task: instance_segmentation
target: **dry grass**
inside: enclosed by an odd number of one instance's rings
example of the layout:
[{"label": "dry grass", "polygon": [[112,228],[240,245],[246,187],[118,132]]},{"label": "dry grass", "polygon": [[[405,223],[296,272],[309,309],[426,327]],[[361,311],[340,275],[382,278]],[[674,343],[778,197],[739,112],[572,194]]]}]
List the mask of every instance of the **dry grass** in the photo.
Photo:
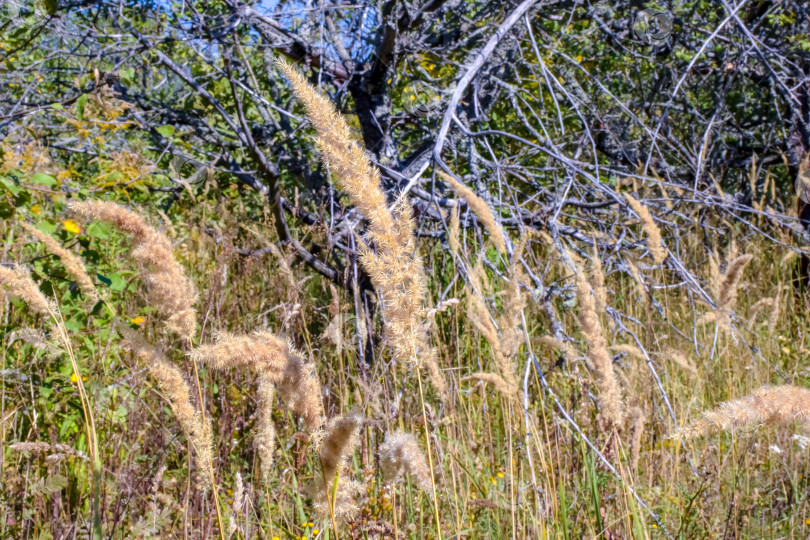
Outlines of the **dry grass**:
[{"label": "dry grass", "polygon": [[[2,483],[0,538],[77,538],[97,530],[113,538],[437,538],[779,538],[808,536],[810,504],[805,488],[807,436],[795,430],[810,428],[810,360],[805,331],[810,324],[807,300],[787,287],[793,270],[774,246],[755,236],[707,248],[690,233],[679,236],[678,253],[714,300],[706,316],[684,278],[667,266],[663,235],[647,208],[628,196],[628,204],[641,219],[647,245],[624,244],[604,230],[569,238],[510,237],[501,228],[486,231],[502,252],[494,254],[461,229],[457,209],[450,209],[446,253],[437,242],[416,242],[411,204],[386,200],[378,172],[352,138],[348,123],[294,71],[282,65],[318,132],[320,149],[344,192],[367,221],[361,262],[376,288],[379,312],[354,303],[354,297],[309,275],[279,248],[266,260],[238,255],[232,246],[272,236],[273,224],[260,204],[221,211],[219,195],[170,212],[173,244],[138,214],[111,203],[72,203],[75,212],[110,223],[127,237],[81,238],[85,258],[29,226],[23,228],[60,260],[42,260],[32,245],[8,242],[8,258],[25,263],[0,265],[3,322]],[[89,313],[86,299],[95,293],[94,275],[107,276],[126,266],[129,257],[138,264],[146,291],[130,276],[119,289],[98,285],[108,309]],[[196,233],[213,217],[218,218],[218,242]],[[483,224],[486,210],[457,188]],[[11,239],[20,227],[9,221],[0,225]],[[421,377],[429,371],[436,391],[425,391]],[[725,432],[756,426],[756,437]],[[359,360],[366,345],[374,352],[369,363]],[[49,335],[34,327],[46,316]],[[673,433],[688,445],[674,445],[666,436]],[[515,241],[511,261],[501,254]],[[743,312],[752,324],[734,325]],[[257,222],[243,235],[248,216]],[[699,273],[708,255],[708,274]]]}]

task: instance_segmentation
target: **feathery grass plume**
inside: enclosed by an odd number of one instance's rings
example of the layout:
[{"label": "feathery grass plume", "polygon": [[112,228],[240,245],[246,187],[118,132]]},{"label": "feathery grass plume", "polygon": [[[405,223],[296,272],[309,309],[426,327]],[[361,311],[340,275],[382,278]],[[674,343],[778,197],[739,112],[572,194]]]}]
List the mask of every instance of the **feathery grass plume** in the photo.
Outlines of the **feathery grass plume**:
[{"label": "feathery grass plume", "polygon": [[269,482],[271,470],[274,460],[274,455],[276,436],[276,430],[272,418],[272,414],[275,397],[275,387],[272,381],[265,377],[260,376],[259,380],[257,402],[258,400],[258,409],[257,432],[254,438],[254,443],[261,462],[261,475],[265,482]]},{"label": "feathery grass plume", "polygon": [[662,246],[661,233],[659,228],[652,217],[648,208],[629,194],[624,194],[628,204],[638,216],[647,235],[647,245],[655,264],[662,264],[667,257],[667,250]]},{"label": "feathery grass plume", "polygon": [[451,250],[451,252],[454,256],[459,254],[460,248],[460,218],[459,214],[460,208],[456,205],[455,205],[449,209],[450,218],[449,223],[448,240],[448,244]]},{"label": "feathery grass plume", "polygon": [[596,302],[587,277],[580,267],[574,265],[579,311],[578,317],[579,325],[586,339],[588,346],[588,354],[600,393],[598,400],[602,416],[618,430],[622,425],[622,402],[621,391],[613,369],[613,362],[607,346],[607,342],[603,334],[603,328],[596,309]]},{"label": "feathery grass plume", "polygon": [[[439,374],[438,368],[430,365],[436,362],[436,352],[429,344],[426,332],[424,299],[427,291],[422,269],[422,261],[416,252],[413,211],[408,199],[402,198],[389,210],[386,197],[381,187],[379,170],[373,166],[365,152],[354,139],[347,123],[327,99],[320,95],[299,72],[280,58],[276,64],[291,83],[296,95],[306,108],[310,119],[318,133],[317,144],[330,166],[340,178],[340,186],[349,196],[352,202],[369,222],[367,234],[375,249],[362,248],[361,261],[382,298],[381,307],[387,337],[399,362],[412,363],[419,367],[429,365],[432,375]],[[444,383],[434,380],[434,384],[442,388]]]},{"label": "feathery grass plume", "polygon": [[520,283],[526,279],[520,262],[526,243],[526,237],[521,237],[516,244],[513,252],[513,256],[509,271],[509,280],[506,290],[506,296],[504,302],[503,312],[499,319],[498,324],[501,331],[500,348],[503,356],[502,363],[499,367],[502,371],[516,372],[517,368],[516,357],[520,346],[524,340],[522,329],[522,315],[528,299],[522,293]]},{"label": "feathery grass plume", "polygon": [[495,325],[491,319],[487,308],[480,294],[482,292],[480,280],[475,276],[476,270],[469,270],[468,275],[471,284],[467,288],[467,313],[476,330],[484,337],[489,344],[497,367],[503,373],[499,374],[485,373],[477,373],[470,376],[470,378],[493,384],[495,388],[510,396],[515,395],[517,388],[517,381],[514,370],[508,367],[512,361],[504,355],[501,338]]},{"label": "feathery grass plume", "polygon": [[88,274],[81,258],[61,246],[52,236],[45,233],[23,221],[21,225],[27,232],[35,237],[44,244],[50,253],[59,257],[67,272],[75,278],[78,285],[81,290],[91,301],[95,302],[99,300],[99,296],[96,288]]},{"label": "feathery grass plume", "polygon": [[502,377],[494,373],[478,372],[462,378],[461,381],[474,380],[483,382],[491,385],[500,392],[508,396],[514,395],[516,390],[515,386],[510,386]]},{"label": "feathery grass plume", "polygon": [[718,309],[729,310],[733,309],[736,304],[738,293],[738,286],[745,268],[753,258],[753,255],[748,254],[737,257],[730,262],[723,278],[719,293]]},{"label": "feathery grass plume", "polygon": [[643,434],[646,417],[643,409],[639,406],[635,406],[630,409],[629,414],[630,426],[632,431],[631,448],[631,462],[634,470],[638,470],[638,462],[640,454],[641,442]]},{"label": "feathery grass plume", "polygon": [[365,419],[360,413],[349,413],[331,419],[326,426],[322,437],[318,439],[319,453],[323,473],[326,483],[330,483],[349,456],[355,449],[358,443],[358,433]]},{"label": "feathery grass plume", "polygon": [[769,313],[768,326],[768,331],[769,335],[773,335],[776,329],[781,312],[781,301],[782,289],[781,283],[777,290],[776,296],[774,297],[771,305],[771,309]]},{"label": "feathery grass plume", "polygon": [[[344,466],[357,445],[359,440],[358,433],[366,419],[360,414],[354,412],[333,418],[329,421],[324,430],[315,437],[315,444],[318,449],[322,471],[322,475],[316,478],[309,491],[314,500],[316,511],[323,516],[330,516],[329,502],[334,492],[336,496],[332,508],[336,517],[351,517],[358,509],[354,498],[361,488],[359,483],[348,477],[343,475]],[[334,483],[337,479],[337,491],[334,491]]]},{"label": "feathery grass plume", "polygon": [[671,437],[678,440],[694,438],[717,431],[724,431],[758,425],[783,425],[797,420],[801,422],[803,430],[810,430],[810,390],[790,385],[781,386],[763,386],[747,397],[722,403],[718,408],[704,412],[700,417],[674,433]]},{"label": "feathery grass plume", "polygon": [[431,473],[425,457],[419,446],[417,439],[414,435],[400,431],[386,433],[384,442],[379,449],[380,466],[386,483],[396,483],[404,473],[412,474],[416,479],[417,485],[432,498],[431,481]]},{"label": "feathery grass plume", "polygon": [[753,329],[754,325],[755,325],[757,316],[762,309],[773,305],[774,299],[772,298],[762,298],[751,306],[749,310],[747,325],[749,329]]},{"label": "feathery grass plume", "polygon": [[551,335],[547,335],[540,338],[540,344],[551,348],[555,348],[561,351],[566,361],[571,362],[577,359],[579,355],[576,350],[571,344],[570,342],[563,341]]},{"label": "feathery grass plume", "polygon": [[42,293],[25,268],[18,266],[11,268],[0,266],[0,288],[4,288],[7,294],[19,298],[28,304],[31,309],[43,315],[52,316],[56,313],[56,305]]},{"label": "feathery grass plume", "polygon": [[108,222],[118,229],[132,236],[134,244],[131,254],[136,262],[148,269],[144,277],[148,290],[148,302],[150,306],[155,306],[166,319],[166,327],[190,343],[193,339],[196,332],[196,313],[193,306],[197,299],[197,289],[173,255],[171,243],[166,236],[147,224],[141,216],[114,203],[105,201],[79,201],[68,204],[70,209],[89,218]]},{"label": "feathery grass plume", "polygon": [[257,331],[247,335],[236,335],[225,332],[218,335],[215,343],[202,345],[189,352],[191,358],[216,370],[231,369],[249,369],[270,383],[278,385],[279,394],[289,408],[304,418],[310,428],[317,428],[323,421],[323,407],[321,399],[321,388],[313,364],[304,360],[290,342],[267,331]]},{"label": "feathery grass plume", "polygon": [[657,357],[667,358],[671,360],[682,369],[694,375],[698,374],[698,369],[689,359],[687,355],[680,351],[674,350],[669,350],[661,353],[655,353]]},{"label": "feathery grass plume", "polygon": [[723,274],[720,263],[720,258],[715,249],[713,252],[709,253],[709,274],[707,284],[707,288],[710,294],[714,298],[719,298],[721,285],[723,280]]},{"label": "feathery grass plume", "polygon": [[496,220],[491,210],[485,201],[480,197],[471,189],[451,176],[439,170],[438,173],[443,180],[449,183],[455,192],[466,200],[467,204],[481,222],[484,228],[489,234],[492,241],[498,251],[502,254],[506,253],[505,235],[503,230]]},{"label": "feathery grass plume", "polygon": [[150,374],[157,380],[159,387],[168,399],[170,406],[182,429],[194,447],[200,472],[198,476],[198,485],[205,489],[210,488],[214,472],[212,448],[213,440],[211,423],[203,421],[202,416],[192,404],[190,389],[180,369],[169,361],[162,352],[154,347],[139,333],[125,326],[118,326],[124,338],[123,344],[144,362]]},{"label": "feathery grass plume", "polygon": [[607,304],[607,289],[605,283],[605,278],[601,259],[599,255],[598,247],[595,238],[592,253],[592,264],[591,275],[594,293],[597,301],[597,308],[600,312],[604,310]]},{"label": "feathery grass plume", "polygon": [[514,250],[502,315],[498,319],[499,332],[492,320],[480,295],[483,291],[482,283],[484,275],[480,260],[474,269],[467,269],[470,282],[467,293],[467,306],[468,314],[475,327],[491,346],[498,373],[477,373],[465,378],[465,380],[473,379],[492,384],[496,389],[509,396],[516,396],[518,392],[518,383],[516,378],[517,366],[516,358],[518,350],[523,341],[523,334],[521,329],[522,313],[526,304],[526,296],[521,294],[520,283],[524,278],[519,260],[525,245],[525,238],[521,238]]},{"label": "feathery grass plume", "polygon": [[739,283],[742,277],[744,270],[753,258],[749,253],[735,258],[728,264],[726,272],[721,275],[722,279],[712,278],[720,284],[714,286],[717,290],[716,305],[716,309],[711,312],[704,314],[695,324],[700,325],[716,322],[723,329],[729,329],[731,324],[731,314],[736,305],[738,294]]},{"label": "feathery grass plume", "polygon": [[631,276],[636,284],[636,293],[640,299],[647,299],[647,291],[644,284],[641,273],[637,266],[631,261],[627,260],[626,262],[628,270]]},{"label": "feathery grass plume", "polygon": [[628,344],[620,344],[609,347],[615,351],[625,353],[633,358],[646,362],[646,358],[643,351],[634,345]]}]

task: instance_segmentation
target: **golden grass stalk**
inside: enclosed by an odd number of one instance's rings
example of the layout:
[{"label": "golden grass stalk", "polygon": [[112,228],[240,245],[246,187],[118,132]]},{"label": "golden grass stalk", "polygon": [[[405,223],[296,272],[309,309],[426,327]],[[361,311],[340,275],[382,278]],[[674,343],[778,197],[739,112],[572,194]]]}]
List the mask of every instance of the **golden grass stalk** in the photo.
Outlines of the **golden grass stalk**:
[{"label": "golden grass stalk", "polygon": [[550,335],[540,337],[540,344],[552,348],[557,349],[561,351],[566,361],[571,362],[575,361],[579,356],[575,348],[568,342],[563,341]]},{"label": "golden grass stalk", "polygon": [[[420,386],[420,403],[425,417],[424,394],[421,381],[421,368],[427,365],[430,369],[434,384],[441,395],[447,392],[437,364],[435,349],[428,342],[424,301],[427,292],[422,263],[415,246],[413,210],[409,202],[403,197],[389,210],[386,197],[381,187],[379,169],[373,167],[364,150],[354,141],[348,125],[329,102],[307,83],[302,75],[280,58],[276,64],[290,81],[297,96],[307,109],[308,115],[318,133],[317,143],[325,158],[340,177],[340,185],[369,223],[367,234],[375,249],[362,248],[360,258],[381,298],[381,310],[385,326],[386,337],[392,346],[395,358],[401,364],[415,365]],[[434,496],[434,510],[437,526],[440,522],[438,507]],[[339,501],[333,501],[332,516]],[[433,467],[428,446],[429,466]]]},{"label": "golden grass stalk", "polygon": [[359,440],[358,435],[365,419],[360,413],[350,413],[330,419],[324,431],[317,436],[315,440],[321,466],[322,477],[316,479],[311,490],[317,512],[323,516],[350,517],[356,513],[358,509],[354,498],[360,487],[359,483],[344,475],[344,467],[349,457],[356,448]]},{"label": "golden grass stalk", "polygon": [[323,406],[321,398],[321,388],[313,364],[305,360],[294,348],[290,342],[267,331],[258,331],[248,335],[236,335],[222,332],[215,343],[202,345],[189,352],[191,359],[218,370],[231,369],[250,369],[267,383],[278,385],[279,394],[291,410],[303,417],[312,430],[323,423]]},{"label": "golden grass stalk", "polygon": [[647,361],[643,351],[634,345],[628,344],[620,344],[609,347],[617,352],[621,352],[625,353],[631,357],[641,361]]},{"label": "golden grass stalk", "polygon": [[607,289],[605,283],[605,278],[602,264],[595,238],[592,253],[592,264],[591,277],[593,285],[594,294],[597,302],[597,308],[600,312],[604,310],[607,304]]},{"label": "golden grass stalk", "polygon": [[31,309],[43,315],[56,318],[56,305],[42,293],[25,268],[18,266],[11,268],[0,266],[0,288],[3,288],[8,295],[19,298],[28,304]]},{"label": "golden grass stalk", "polygon": [[523,311],[526,306],[527,298],[522,293],[520,283],[526,279],[522,269],[520,260],[525,246],[525,237],[522,237],[516,244],[511,265],[509,271],[509,281],[507,285],[502,316],[501,314],[498,325],[501,331],[501,343],[500,348],[504,358],[499,366],[502,371],[509,370],[514,374],[517,369],[516,357],[520,346],[524,342],[524,337],[521,324]]},{"label": "golden grass stalk", "polygon": [[166,319],[166,327],[190,343],[196,334],[196,313],[193,306],[197,299],[197,289],[173,255],[171,243],[166,236],[147,224],[141,216],[114,203],[105,201],[70,202],[69,207],[74,211],[89,218],[107,222],[133,238],[134,246],[131,253],[134,260],[147,269],[144,276],[144,280],[148,288],[148,302],[150,306],[155,306]]},{"label": "golden grass stalk", "polygon": [[698,369],[685,353],[675,350],[670,350],[663,353],[657,353],[660,357],[668,358],[681,368],[694,375],[698,375]]},{"label": "golden grass stalk", "polygon": [[729,430],[761,425],[784,425],[794,421],[800,421],[804,430],[810,430],[810,390],[790,385],[765,386],[758,389],[752,394],[743,398],[722,403],[719,407],[705,412],[698,418],[674,433],[672,437],[677,440],[694,438],[714,432]]},{"label": "golden grass stalk", "polygon": [[631,448],[631,462],[634,470],[638,470],[638,464],[646,416],[642,408],[637,406],[631,408],[629,412],[630,422],[630,426],[632,431]]},{"label": "golden grass stalk", "polygon": [[700,325],[716,322],[721,328],[728,329],[731,323],[731,314],[736,306],[739,285],[744,270],[753,258],[749,253],[735,258],[728,264],[726,272],[721,275],[712,275],[709,283],[716,283],[712,288],[717,290],[716,303],[716,309],[703,315],[695,324]]},{"label": "golden grass stalk", "polygon": [[365,419],[360,413],[350,413],[330,419],[326,426],[322,438],[318,441],[319,453],[323,474],[327,483],[331,482],[348,457],[356,448],[358,441],[358,433]]},{"label": "golden grass stalk", "polygon": [[374,244],[375,250],[364,248],[361,252],[361,261],[382,298],[381,305],[386,335],[393,348],[396,359],[402,363],[411,363],[421,368],[426,365],[430,368],[434,384],[441,393],[447,393],[436,362],[436,354],[428,339],[424,302],[427,290],[422,269],[422,261],[416,250],[414,231],[413,209],[406,199],[399,200],[390,211],[381,184],[379,170],[373,166],[365,152],[354,139],[347,123],[327,99],[320,95],[299,72],[280,58],[276,64],[291,83],[295,93],[307,109],[308,116],[318,132],[317,144],[330,166],[340,178],[340,186],[349,196],[352,202],[369,222],[367,237]]},{"label": "golden grass stalk", "polygon": [[498,391],[507,396],[514,396],[516,392],[515,386],[511,385],[498,374],[485,372],[478,372],[462,378],[461,381],[474,380],[483,382],[491,385]]},{"label": "golden grass stalk", "polygon": [[643,228],[647,235],[647,246],[653,258],[654,264],[662,264],[667,257],[667,250],[662,246],[661,234],[660,230],[650,213],[648,208],[629,194],[624,194],[628,204],[639,217]]},{"label": "golden grass stalk", "polygon": [[271,470],[274,460],[274,455],[276,436],[276,431],[272,416],[275,398],[275,386],[271,380],[265,377],[260,376],[258,388],[258,416],[256,434],[254,437],[254,443],[260,459],[262,477],[266,483],[271,477]]},{"label": "golden grass stalk", "polygon": [[498,373],[476,373],[467,378],[492,384],[496,390],[513,397],[518,395],[517,368],[516,356],[523,341],[523,333],[521,329],[522,314],[526,304],[526,296],[521,294],[520,283],[524,278],[519,261],[525,242],[522,238],[516,246],[509,274],[509,280],[505,293],[503,312],[498,319],[497,328],[490,317],[486,306],[482,298],[484,273],[480,264],[467,272],[470,283],[467,292],[467,313],[474,326],[490,345]]},{"label": "golden grass stalk", "polygon": [[460,219],[458,206],[453,206],[449,211],[450,217],[449,221],[448,242],[451,252],[454,256],[459,254],[460,249]]},{"label": "golden grass stalk", "polygon": [[417,485],[432,498],[431,485],[431,474],[428,464],[415,436],[401,431],[387,433],[384,441],[379,450],[380,467],[382,471],[385,483],[396,483],[405,472],[415,477]]},{"label": "golden grass stalk", "polygon": [[768,331],[769,335],[773,335],[776,329],[779,319],[781,312],[781,303],[782,289],[781,283],[773,300],[769,314],[768,323]]},{"label": "golden grass stalk", "polygon": [[503,230],[496,220],[491,210],[485,201],[480,197],[471,189],[451,176],[439,170],[438,173],[443,180],[449,183],[455,192],[466,200],[467,204],[473,211],[482,224],[484,228],[488,233],[497,250],[502,254],[506,253],[505,235]]},{"label": "golden grass stalk", "polygon": [[163,352],[155,348],[139,333],[124,326],[118,328],[124,336],[124,345],[143,361],[151,375],[156,379],[161,390],[167,397],[170,407],[182,429],[194,447],[198,466],[201,470],[198,476],[198,484],[203,490],[211,487],[214,473],[212,448],[213,440],[211,423],[203,421],[201,414],[197,411],[191,401],[190,389],[180,369],[168,361]]},{"label": "golden grass stalk", "polygon": [[54,255],[58,256],[69,274],[75,278],[78,285],[81,290],[91,301],[95,302],[99,300],[98,292],[87,272],[81,258],[63,247],[51,236],[24,222],[21,225],[28,233],[35,237],[46,246],[47,250]]},{"label": "golden grass stalk", "polygon": [[575,276],[578,300],[580,305],[578,317],[579,325],[584,335],[588,345],[588,354],[600,393],[598,400],[602,416],[618,430],[622,425],[622,403],[621,390],[614,371],[612,357],[608,350],[607,342],[603,334],[603,328],[596,309],[595,296],[592,292],[587,276],[579,267],[575,266]]}]

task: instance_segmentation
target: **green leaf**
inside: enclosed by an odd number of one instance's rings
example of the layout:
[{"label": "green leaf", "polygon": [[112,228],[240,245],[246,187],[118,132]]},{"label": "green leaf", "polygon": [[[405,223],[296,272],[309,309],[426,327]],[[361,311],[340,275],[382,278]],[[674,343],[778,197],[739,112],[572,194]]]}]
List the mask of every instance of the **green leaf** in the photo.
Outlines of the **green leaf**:
[{"label": "green leaf", "polygon": [[64,110],[64,107],[59,103],[55,103],[51,105],[51,108],[57,110]]},{"label": "green leaf", "polygon": [[37,223],[37,228],[41,231],[47,234],[52,234],[56,232],[56,226],[46,220],[42,220]]},{"label": "green leaf", "polygon": [[100,239],[106,239],[110,237],[109,230],[110,232],[109,226],[103,223],[95,221],[88,225],[86,230],[86,234],[92,237]]},{"label": "green leaf", "polygon": [[134,68],[125,68],[119,70],[119,74],[120,78],[129,84],[133,84],[135,77],[135,73]]},{"label": "green leaf", "polygon": [[155,128],[157,129],[155,130],[161,135],[168,138],[174,135],[175,131],[174,127],[170,125],[166,125]]},{"label": "green leaf", "polygon": [[0,182],[11,194],[16,196],[20,191],[20,187],[13,183],[12,181],[5,177],[0,177]]},{"label": "green leaf", "polygon": [[126,282],[123,277],[121,272],[116,272],[109,276],[111,282],[110,287],[114,290],[118,291],[122,291],[126,286]]},{"label": "green leaf", "polygon": [[85,106],[88,98],[87,94],[82,94],[76,101],[75,107],[77,115],[79,119],[83,119],[84,111]]},{"label": "green leaf", "polygon": [[56,179],[51,176],[47,174],[41,173],[37,173],[32,176],[31,181],[35,183],[49,186],[53,186],[58,183]]}]

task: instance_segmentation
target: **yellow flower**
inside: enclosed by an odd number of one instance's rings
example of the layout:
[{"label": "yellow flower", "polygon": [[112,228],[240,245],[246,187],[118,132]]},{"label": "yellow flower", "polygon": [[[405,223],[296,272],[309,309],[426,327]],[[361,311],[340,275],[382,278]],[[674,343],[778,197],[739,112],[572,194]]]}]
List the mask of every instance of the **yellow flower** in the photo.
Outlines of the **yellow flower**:
[{"label": "yellow flower", "polygon": [[318,534],[319,533],[319,529],[313,529],[312,533],[313,535],[314,536]]},{"label": "yellow flower", "polygon": [[73,220],[69,219],[62,221],[63,225],[66,230],[72,233],[77,234],[81,233],[81,228],[79,224]]},{"label": "yellow flower", "polygon": [[41,207],[38,205],[40,204],[34,204],[30,209],[31,213],[37,215],[41,214],[42,212]]},{"label": "yellow flower", "polygon": [[805,521],[806,526],[807,525],[810,525],[810,518],[807,518]]},{"label": "yellow flower", "polygon": [[[75,373],[75,371],[71,376],[70,381],[75,384],[77,383],[77,377]],[[82,376],[82,381],[86,381],[88,380],[86,376]]]},{"label": "yellow flower", "polygon": [[576,57],[578,63],[581,63],[583,59],[584,58],[580,55],[578,55],[577,58]]},{"label": "yellow flower", "polygon": [[131,319],[130,320],[131,323],[138,325],[142,325],[145,319],[143,317],[139,316],[138,317]]}]

